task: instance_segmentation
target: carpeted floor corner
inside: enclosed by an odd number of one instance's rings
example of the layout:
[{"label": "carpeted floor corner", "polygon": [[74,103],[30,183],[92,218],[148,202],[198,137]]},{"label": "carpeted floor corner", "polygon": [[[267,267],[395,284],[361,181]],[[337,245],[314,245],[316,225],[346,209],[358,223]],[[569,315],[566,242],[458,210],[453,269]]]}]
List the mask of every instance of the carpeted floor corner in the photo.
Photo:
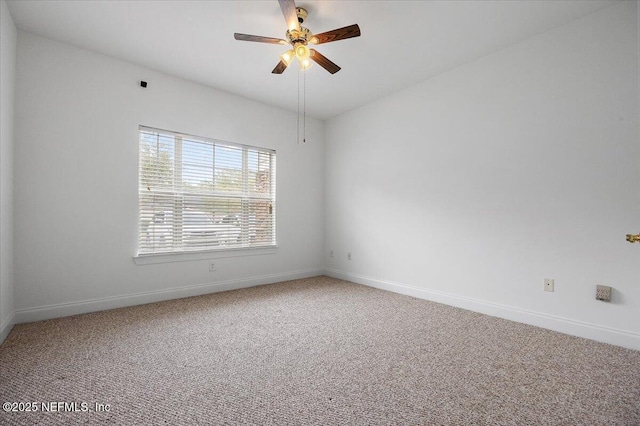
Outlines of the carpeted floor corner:
[{"label": "carpeted floor corner", "polygon": [[[319,277],[15,326],[0,348],[0,402],[36,402],[37,412],[0,412],[1,425],[98,424],[133,425],[216,425],[221,424],[302,425],[640,425],[640,352],[629,350],[326,277]],[[43,408],[59,411],[42,413]]]}]

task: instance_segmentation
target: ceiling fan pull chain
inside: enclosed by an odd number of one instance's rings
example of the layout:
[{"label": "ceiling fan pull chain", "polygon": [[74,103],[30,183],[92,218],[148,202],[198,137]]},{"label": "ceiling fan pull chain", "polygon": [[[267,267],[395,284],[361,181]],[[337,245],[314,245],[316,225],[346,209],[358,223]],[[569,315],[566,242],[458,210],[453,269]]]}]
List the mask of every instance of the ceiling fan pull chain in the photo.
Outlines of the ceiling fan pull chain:
[{"label": "ceiling fan pull chain", "polygon": [[306,72],[304,72],[303,79],[303,143],[306,143]]},{"label": "ceiling fan pull chain", "polygon": [[298,70],[298,74],[297,95],[297,132],[296,143],[299,144],[300,134],[300,82],[300,70]]}]

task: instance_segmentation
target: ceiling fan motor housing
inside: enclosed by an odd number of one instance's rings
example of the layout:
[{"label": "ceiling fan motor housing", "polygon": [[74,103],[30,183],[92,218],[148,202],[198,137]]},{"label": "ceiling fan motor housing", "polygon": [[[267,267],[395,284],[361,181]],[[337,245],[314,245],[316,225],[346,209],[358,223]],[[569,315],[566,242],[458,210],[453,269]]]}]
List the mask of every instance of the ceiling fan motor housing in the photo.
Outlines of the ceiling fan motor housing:
[{"label": "ceiling fan motor housing", "polygon": [[293,45],[297,43],[307,44],[311,38],[312,34],[308,28],[300,26],[300,31],[294,29],[292,30],[287,30],[286,37],[289,43]]}]

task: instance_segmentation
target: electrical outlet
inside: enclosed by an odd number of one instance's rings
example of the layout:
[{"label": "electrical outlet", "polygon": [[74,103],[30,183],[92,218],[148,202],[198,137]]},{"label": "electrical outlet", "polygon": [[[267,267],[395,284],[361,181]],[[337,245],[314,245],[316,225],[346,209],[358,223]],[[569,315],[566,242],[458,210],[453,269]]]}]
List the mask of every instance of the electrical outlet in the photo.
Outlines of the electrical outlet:
[{"label": "electrical outlet", "polygon": [[209,265],[209,270],[210,272],[214,272],[216,270],[215,265],[215,263],[214,262],[210,262]]},{"label": "electrical outlet", "polygon": [[597,285],[596,290],[596,300],[599,300],[609,302],[611,298],[611,287],[609,286]]},{"label": "electrical outlet", "polygon": [[351,253],[350,251],[347,255],[347,259],[350,260],[352,259]]},{"label": "electrical outlet", "polygon": [[554,279],[545,279],[544,282],[544,290],[548,292],[554,292]]},{"label": "electrical outlet", "polygon": [[333,258],[334,256],[333,249],[331,249],[330,252],[330,257]]}]

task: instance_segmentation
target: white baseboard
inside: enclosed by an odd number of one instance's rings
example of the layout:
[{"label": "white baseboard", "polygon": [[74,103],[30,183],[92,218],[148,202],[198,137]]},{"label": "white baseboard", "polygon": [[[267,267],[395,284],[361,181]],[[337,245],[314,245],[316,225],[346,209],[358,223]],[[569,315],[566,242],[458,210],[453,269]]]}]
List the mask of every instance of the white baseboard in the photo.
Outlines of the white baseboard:
[{"label": "white baseboard", "polygon": [[15,323],[15,314],[13,311],[5,321],[0,322],[0,344],[2,344],[12,329]]},{"label": "white baseboard", "polygon": [[238,279],[173,288],[115,296],[43,306],[16,310],[15,315],[15,323],[24,323],[112,309],[175,299],[251,287],[267,284],[322,275],[322,269],[309,269],[311,270],[295,271],[285,273]]},{"label": "white baseboard", "polygon": [[429,290],[358,275],[334,269],[325,269],[323,273],[331,277],[345,280],[372,287],[461,308],[485,314],[556,331],[601,342],[636,350],[640,350],[640,334],[556,316],[488,302],[439,291]]}]

